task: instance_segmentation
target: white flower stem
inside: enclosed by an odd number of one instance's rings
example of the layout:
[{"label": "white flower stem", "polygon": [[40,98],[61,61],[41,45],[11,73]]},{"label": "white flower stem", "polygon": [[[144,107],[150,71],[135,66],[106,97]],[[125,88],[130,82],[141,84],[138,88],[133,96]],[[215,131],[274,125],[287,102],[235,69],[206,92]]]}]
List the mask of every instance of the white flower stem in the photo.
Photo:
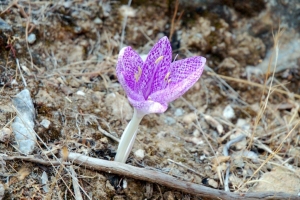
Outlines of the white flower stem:
[{"label": "white flower stem", "polygon": [[122,135],[118,146],[117,153],[115,157],[115,161],[125,163],[130,153],[135,140],[139,124],[144,116],[145,115],[140,113],[134,109],[134,113],[133,116],[131,120],[125,129]]}]

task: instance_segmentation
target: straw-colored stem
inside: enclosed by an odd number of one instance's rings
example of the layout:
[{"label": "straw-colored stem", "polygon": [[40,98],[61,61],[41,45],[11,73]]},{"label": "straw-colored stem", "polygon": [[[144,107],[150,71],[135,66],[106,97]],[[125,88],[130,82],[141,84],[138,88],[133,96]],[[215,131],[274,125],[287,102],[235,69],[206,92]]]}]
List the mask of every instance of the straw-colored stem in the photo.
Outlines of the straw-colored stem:
[{"label": "straw-colored stem", "polygon": [[115,157],[115,161],[125,163],[130,153],[135,140],[139,124],[142,119],[144,115],[139,113],[136,109],[134,109],[134,113],[132,118],[131,120],[125,129],[121,137],[118,147],[117,153]]}]

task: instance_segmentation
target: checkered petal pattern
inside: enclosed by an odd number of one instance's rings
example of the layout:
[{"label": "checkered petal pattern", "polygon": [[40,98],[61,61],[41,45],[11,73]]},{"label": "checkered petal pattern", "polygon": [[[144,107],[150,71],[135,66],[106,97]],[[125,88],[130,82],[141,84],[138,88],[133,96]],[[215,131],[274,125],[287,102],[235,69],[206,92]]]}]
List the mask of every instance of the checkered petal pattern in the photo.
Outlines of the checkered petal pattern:
[{"label": "checkered petal pattern", "polygon": [[165,112],[168,106],[168,103],[176,99],[185,93],[200,77],[203,71],[206,60],[205,57],[197,56],[173,62],[172,61],[172,51],[170,43],[167,37],[163,37],[155,44],[149,53],[144,63],[141,57],[130,47],[126,47],[121,50],[119,54],[116,72],[119,81],[126,93],[129,101],[134,108],[139,112],[143,114],[156,113],[161,113]]}]

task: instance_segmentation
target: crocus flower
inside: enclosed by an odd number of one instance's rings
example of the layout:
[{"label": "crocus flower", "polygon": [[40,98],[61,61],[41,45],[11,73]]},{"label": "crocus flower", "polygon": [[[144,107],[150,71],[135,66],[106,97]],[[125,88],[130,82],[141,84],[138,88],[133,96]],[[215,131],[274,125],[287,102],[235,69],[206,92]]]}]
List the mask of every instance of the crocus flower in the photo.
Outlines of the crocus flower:
[{"label": "crocus flower", "polygon": [[139,123],[144,115],[152,113],[162,113],[166,111],[168,107],[168,103],[176,99],[185,93],[200,77],[203,71],[204,65],[206,61],[205,57],[196,56],[173,62],[172,61],[172,51],[170,43],[167,37],[163,37],[156,43],[149,53],[145,61],[130,47],[125,47],[120,51],[117,64],[116,73],[119,81],[126,93],[130,103],[134,108],[134,114],[132,120],[130,121],[123,134],[120,141],[115,159],[117,161],[125,163],[134,142]]}]

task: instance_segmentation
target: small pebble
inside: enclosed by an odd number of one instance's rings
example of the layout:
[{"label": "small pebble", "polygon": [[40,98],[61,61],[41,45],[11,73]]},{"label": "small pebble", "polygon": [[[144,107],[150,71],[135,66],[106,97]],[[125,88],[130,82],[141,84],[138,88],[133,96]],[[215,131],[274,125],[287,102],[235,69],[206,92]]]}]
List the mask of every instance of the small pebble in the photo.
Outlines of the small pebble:
[{"label": "small pebble", "polygon": [[123,180],[123,189],[126,189],[128,184],[127,183],[127,179],[125,177]]},{"label": "small pebble", "polygon": [[124,16],[123,17],[127,16],[128,17],[135,17],[136,15],[136,11],[131,7],[126,5],[122,5],[119,9],[120,14]]},{"label": "small pebble", "polygon": [[5,128],[5,127],[1,129],[0,132],[0,142],[4,142],[4,143],[8,142],[12,133],[11,129],[7,128]]},{"label": "small pebble", "polygon": [[17,83],[16,79],[13,79],[11,82],[12,87],[14,85],[18,85],[18,81]]},{"label": "small pebble", "polygon": [[77,34],[80,34],[82,32],[82,28],[78,26],[74,28],[74,32]]},{"label": "small pebble", "polygon": [[238,119],[236,125],[238,127],[243,129],[241,130],[248,131],[251,129],[251,125],[244,119]]},{"label": "small pebble", "polygon": [[70,8],[72,5],[72,1],[66,1],[68,2],[64,2],[63,5],[65,8]]},{"label": "small pebble", "polygon": [[85,93],[82,91],[80,90],[75,93],[80,96],[85,96]]},{"label": "small pebble", "polygon": [[146,34],[149,36],[151,36],[153,34],[153,30],[151,29],[149,30],[148,30]]},{"label": "small pebble", "polygon": [[43,185],[42,189],[43,187],[44,192],[49,192],[49,188],[48,183],[49,179],[48,181],[48,176],[46,172],[45,171],[42,173],[41,180]]},{"label": "small pebble", "polygon": [[190,124],[197,119],[197,115],[194,113],[188,113],[190,114],[186,114],[183,118],[183,122],[187,123],[185,124]]},{"label": "small pebble", "polygon": [[176,120],[174,118],[170,117],[167,116],[164,120],[165,123],[169,125],[171,125],[176,124]]},{"label": "small pebble", "polygon": [[40,124],[45,128],[48,129],[50,125],[51,122],[49,120],[45,119],[43,119]]},{"label": "small pebble", "polygon": [[107,137],[104,137],[100,139],[101,143],[107,144],[108,142],[108,141]]},{"label": "small pebble", "polygon": [[253,163],[259,163],[259,157],[256,153],[252,151],[244,150],[243,152],[243,156],[247,158],[252,160]]},{"label": "small pebble", "polygon": [[102,20],[101,19],[97,17],[97,18],[94,19],[94,23],[98,25],[102,24]]},{"label": "small pebble", "polygon": [[178,107],[175,111],[174,115],[177,116],[182,116],[184,113],[183,109],[179,108]]},{"label": "small pebble", "polygon": [[217,182],[213,179],[208,179],[208,185],[209,185],[214,188],[218,188],[219,186],[218,182]]},{"label": "small pebble", "polygon": [[29,35],[27,39],[27,40],[29,44],[33,44],[36,40],[36,35],[33,33],[29,34]]},{"label": "small pebble", "polygon": [[135,158],[140,159],[138,160],[142,160],[144,158],[145,154],[145,150],[141,149],[138,149],[134,154]]},{"label": "small pebble", "polygon": [[206,155],[204,154],[200,156],[200,160],[204,160],[206,157]]},{"label": "small pebble", "polygon": [[197,129],[196,128],[193,132],[193,136],[196,137],[200,137],[200,131]]},{"label": "small pebble", "polygon": [[229,120],[235,117],[235,113],[234,110],[231,105],[227,105],[223,111],[223,117]]}]

